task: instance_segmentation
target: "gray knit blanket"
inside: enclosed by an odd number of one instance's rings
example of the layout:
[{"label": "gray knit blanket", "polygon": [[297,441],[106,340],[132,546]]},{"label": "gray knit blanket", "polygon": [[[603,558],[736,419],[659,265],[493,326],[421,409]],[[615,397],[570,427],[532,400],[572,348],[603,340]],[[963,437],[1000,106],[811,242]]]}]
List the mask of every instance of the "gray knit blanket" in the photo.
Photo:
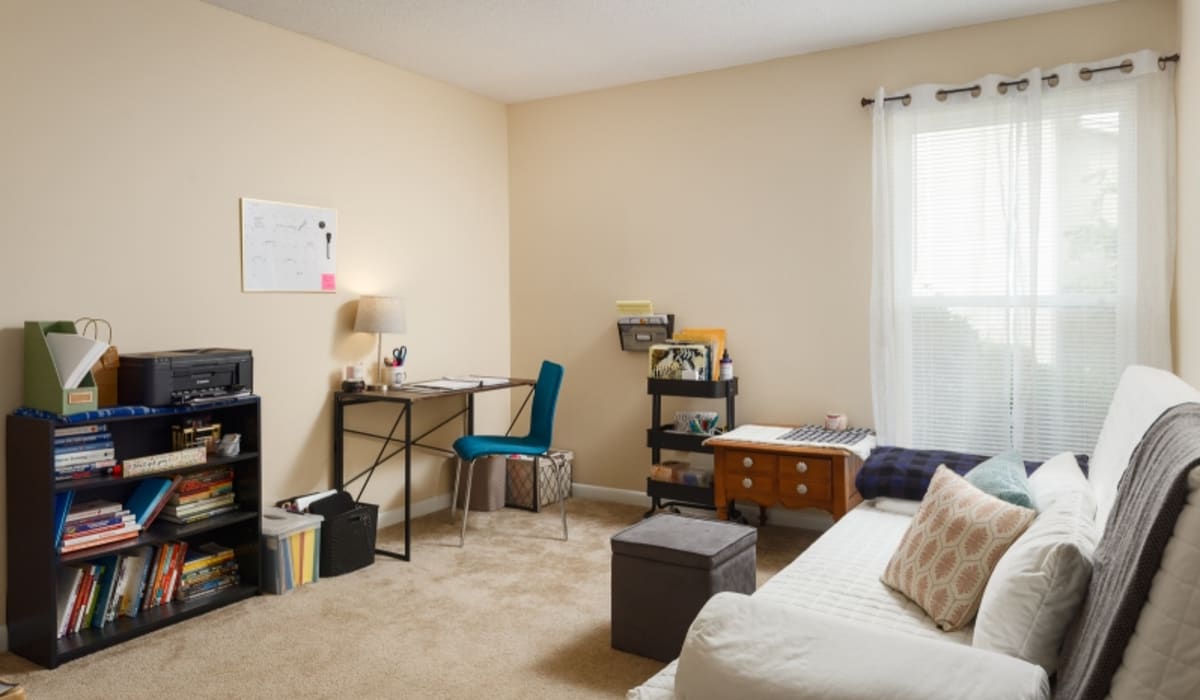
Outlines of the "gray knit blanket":
[{"label": "gray knit blanket", "polygon": [[1102,538],[1095,551],[1093,575],[1081,614],[1068,636],[1062,652],[1055,693],[1057,700],[1102,700],[1107,695],[1151,587],[1177,519],[1186,502],[1188,472],[1200,463],[1200,404],[1190,403],[1169,408],[1152,424],[1133,453],[1119,484],[1117,496]]}]

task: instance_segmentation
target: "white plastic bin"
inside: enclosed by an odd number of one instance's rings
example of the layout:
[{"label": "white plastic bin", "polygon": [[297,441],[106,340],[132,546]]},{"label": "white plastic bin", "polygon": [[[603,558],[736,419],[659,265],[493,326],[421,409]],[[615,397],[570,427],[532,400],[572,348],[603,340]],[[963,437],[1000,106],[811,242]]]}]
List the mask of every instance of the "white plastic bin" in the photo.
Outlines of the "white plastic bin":
[{"label": "white plastic bin", "polygon": [[319,515],[294,513],[275,507],[264,507],[262,514],[262,555],[263,569],[260,589],[267,593],[282,594],[307,583],[313,583],[319,579],[320,533],[323,517]]}]

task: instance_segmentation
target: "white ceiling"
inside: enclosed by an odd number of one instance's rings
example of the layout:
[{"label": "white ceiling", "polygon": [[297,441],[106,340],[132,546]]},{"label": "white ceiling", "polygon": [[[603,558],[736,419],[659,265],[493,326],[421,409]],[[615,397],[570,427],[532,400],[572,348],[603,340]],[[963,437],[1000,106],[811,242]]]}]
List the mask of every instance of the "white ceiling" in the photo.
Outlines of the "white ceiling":
[{"label": "white ceiling", "polygon": [[508,103],[523,101],[744,64],[925,32],[1111,1],[1107,0],[205,0],[210,3]]}]

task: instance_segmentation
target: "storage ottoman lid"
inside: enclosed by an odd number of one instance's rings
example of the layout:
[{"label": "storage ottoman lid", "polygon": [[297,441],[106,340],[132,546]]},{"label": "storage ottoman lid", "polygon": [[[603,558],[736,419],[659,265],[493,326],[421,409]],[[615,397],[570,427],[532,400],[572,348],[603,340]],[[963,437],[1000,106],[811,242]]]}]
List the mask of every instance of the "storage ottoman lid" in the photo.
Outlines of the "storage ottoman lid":
[{"label": "storage ottoman lid", "polygon": [[611,538],[611,546],[614,553],[692,568],[711,569],[750,547],[754,547],[758,536],[755,528],[734,523],[698,519],[668,514],[660,514],[622,530]]}]

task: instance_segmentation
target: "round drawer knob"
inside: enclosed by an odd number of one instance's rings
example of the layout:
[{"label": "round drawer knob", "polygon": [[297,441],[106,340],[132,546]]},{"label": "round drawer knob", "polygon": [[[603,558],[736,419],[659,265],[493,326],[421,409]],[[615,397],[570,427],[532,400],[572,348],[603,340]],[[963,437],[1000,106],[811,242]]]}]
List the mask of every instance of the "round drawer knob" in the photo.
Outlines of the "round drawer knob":
[{"label": "round drawer knob", "polygon": [[805,495],[808,491],[808,487],[804,484],[797,484],[796,490],[799,495]]},{"label": "round drawer knob", "polygon": [[748,489],[752,487],[753,481],[749,478],[745,478],[742,482],[743,487]]},{"label": "round drawer knob", "polygon": [[754,463],[752,458],[748,457],[744,457],[742,461],[743,466],[747,468],[752,467]]},{"label": "round drawer knob", "polygon": [[799,473],[806,473],[808,470],[808,465],[803,461],[798,461],[796,465],[796,471]]}]

